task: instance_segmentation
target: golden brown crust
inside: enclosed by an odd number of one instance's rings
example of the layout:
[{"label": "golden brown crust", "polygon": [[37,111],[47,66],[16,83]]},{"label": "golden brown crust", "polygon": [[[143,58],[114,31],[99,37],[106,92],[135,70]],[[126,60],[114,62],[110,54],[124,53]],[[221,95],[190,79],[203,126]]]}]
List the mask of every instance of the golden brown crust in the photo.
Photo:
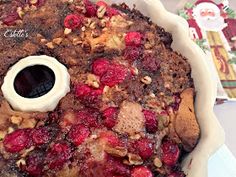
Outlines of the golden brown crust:
[{"label": "golden brown crust", "polygon": [[176,132],[183,144],[185,150],[190,151],[194,148],[197,143],[198,140],[200,135],[200,130],[195,113],[194,108],[194,103],[193,105],[194,99],[194,90],[191,88],[184,90],[181,95],[181,97],[182,101],[181,101],[179,109],[174,123]]}]

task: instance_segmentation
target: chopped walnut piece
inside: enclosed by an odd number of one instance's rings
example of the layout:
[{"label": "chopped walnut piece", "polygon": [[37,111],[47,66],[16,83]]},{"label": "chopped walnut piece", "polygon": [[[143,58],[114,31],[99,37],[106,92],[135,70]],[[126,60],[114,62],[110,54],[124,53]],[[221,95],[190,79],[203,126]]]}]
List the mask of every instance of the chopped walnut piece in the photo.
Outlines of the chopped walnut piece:
[{"label": "chopped walnut piece", "polygon": [[74,38],[72,41],[73,45],[78,45],[83,43],[83,41],[82,41],[78,38]]},{"label": "chopped walnut piece", "polygon": [[143,77],[141,80],[144,84],[149,85],[153,82],[152,81],[151,77],[147,76]]},{"label": "chopped walnut piece", "polygon": [[96,22],[91,22],[89,26],[90,29],[95,29],[96,27]]},{"label": "chopped walnut piece", "polygon": [[87,78],[86,84],[95,88],[99,88],[100,86],[100,82],[98,76],[97,76],[93,74],[89,74],[88,73]]},{"label": "chopped walnut piece", "polygon": [[39,1],[37,0],[30,0],[31,5],[32,4],[35,4]]},{"label": "chopped walnut piece", "polygon": [[101,35],[101,31],[97,29],[96,29],[92,31],[91,36],[94,38],[96,38],[100,36]]},{"label": "chopped walnut piece", "polygon": [[66,35],[70,34],[72,31],[71,29],[67,28],[65,28],[64,33]]},{"label": "chopped walnut piece", "polygon": [[139,165],[143,164],[143,162],[142,158],[138,155],[130,153],[128,153],[128,157],[129,165]]},{"label": "chopped walnut piece", "polygon": [[47,40],[43,38],[43,39],[40,40],[41,43],[46,43],[47,41]]},{"label": "chopped walnut piece", "polygon": [[23,154],[20,156],[23,158],[25,158],[29,153],[30,152],[34,150],[35,148],[36,147],[32,146],[28,149],[24,150]]},{"label": "chopped walnut piece", "polygon": [[53,38],[53,43],[54,43],[58,45],[62,42],[63,38],[55,38],[54,40]]},{"label": "chopped walnut piece", "polygon": [[130,136],[130,139],[137,140],[141,138],[141,135],[140,134],[136,134],[132,136]]},{"label": "chopped walnut piece", "polygon": [[9,134],[13,132],[14,130],[14,128],[10,127],[8,127],[7,133]]},{"label": "chopped walnut piece", "polygon": [[125,157],[126,156],[128,151],[127,152],[127,148],[121,147],[117,147],[119,146],[115,147],[105,146],[105,150],[104,148],[105,152],[107,152],[109,154],[113,155],[111,156],[121,157]]},{"label": "chopped walnut piece", "polygon": [[23,119],[22,117],[17,116],[13,116],[10,118],[12,123],[18,125],[20,125]]},{"label": "chopped walnut piece", "polygon": [[48,42],[47,44],[46,42],[46,46],[51,49],[55,48],[54,47],[53,43],[52,42]]},{"label": "chopped walnut piece", "polygon": [[26,163],[25,159],[21,158],[23,159],[18,160],[16,163],[17,166],[20,167],[23,165],[26,165]]},{"label": "chopped walnut piece", "polygon": [[97,11],[97,14],[98,18],[103,18],[106,12],[106,7],[104,6],[100,6]]},{"label": "chopped walnut piece", "polygon": [[162,167],[162,161],[157,157],[153,159],[155,160],[153,162],[155,166],[159,168]]},{"label": "chopped walnut piece", "polygon": [[4,138],[7,133],[7,131],[0,131],[0,141]]},{"label": "chopped walnut piece", "polygon": [[20,18],[22,19],[25,13],[24,12],[22,9],[22,7],[18,7],[17,10],[17,12]]},{"label": "chopped walnut piece", "polygon": [[83,32],[86,31],[86,27],[84,25],[81,29]]},{"label": "chopped walnut piece", "polygon": [[124,39],[122,35],[122,37],[119,37],[118,35],[115,35],[111,36],[109,40],[106,42],[106,46],[110,48],[121,50],[123,50],[125,47]]},{"label": "chopped walnut piece", "polygon": [[111,26],[115,28],[124,28],[128,27],[134,23],[130,21],[126,21],[128,20],[126,19],[120,15],[115,15],[117,16],[113,16],[110,21],[111,22]]},{"label": "chopped walnut piece", "polygon": [[34,128],[37,122],[35,119],[31,118],[27,119],[23,119],[22,123],[19,125],[19,128]]}]

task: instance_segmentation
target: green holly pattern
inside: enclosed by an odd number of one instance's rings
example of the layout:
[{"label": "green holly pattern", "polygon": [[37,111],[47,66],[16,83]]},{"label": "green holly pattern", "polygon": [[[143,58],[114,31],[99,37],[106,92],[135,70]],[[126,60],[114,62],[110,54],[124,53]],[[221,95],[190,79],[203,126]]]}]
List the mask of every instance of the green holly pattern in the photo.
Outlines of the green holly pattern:
[{"label": "green holly pattern", "polygon": [[188,20],[190,18],[187,13],[186,10],[182,10],[184,9],[178,11],[178,15],[185,19],[186,20]]},{"label": "green holly pattern", "polygon": [[194,40],[195,42],[205,53],[210,50],[207,44],[207,40],[205,39],[196,39]]},{"label": "green holly pattern", "polygon": [[227,62],[230,64],[236,64],[236,51],[230,51],[230,53],[232,56],[232,58]]},{"label": "green holly pattern", "polygon": [[236,14],[234,10],[230,8],[228,8],[226,9],[226,13],[227,13],[229,18],[234,18],[232,19],[236,18]]}]

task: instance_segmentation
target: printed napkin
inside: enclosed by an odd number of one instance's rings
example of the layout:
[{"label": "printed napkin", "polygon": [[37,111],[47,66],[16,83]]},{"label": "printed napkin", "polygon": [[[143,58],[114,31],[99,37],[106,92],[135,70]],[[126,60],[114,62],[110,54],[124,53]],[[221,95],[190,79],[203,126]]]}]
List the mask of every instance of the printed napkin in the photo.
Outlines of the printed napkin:
[{"label": "printed napkin", "polygon": [[223,0],[222,2],[218,4],[213,1],[209,0],[198,0],[194,3],[186,3],[183,9],[179,10],[178,14],[187,20],[189,24],[189,30],[190,36],[204,51],[208,57],[208,62],[213,74],[215,78],[218,83],[217,95],[219,99],[236,99],[236,13],[230,8],[227,0]]}]

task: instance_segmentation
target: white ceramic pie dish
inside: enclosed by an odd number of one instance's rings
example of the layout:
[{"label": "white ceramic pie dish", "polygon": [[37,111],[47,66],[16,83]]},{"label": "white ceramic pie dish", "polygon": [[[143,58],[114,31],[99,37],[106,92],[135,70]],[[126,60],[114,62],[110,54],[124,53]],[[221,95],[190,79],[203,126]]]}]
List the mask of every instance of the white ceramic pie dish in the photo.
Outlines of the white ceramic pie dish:
[{"label": "white ceramic pie dish", "polygon": [[211,155],[224,143],[224,132],[217,119],[213,111],[213,108],[216,97],[216,84],[213,80],[209,69],[207,65],[204,52],[189,38],[188,33],[189,35],[188,25],[186,21],[182,18],[178,16],[167,11],[159,0],[110,0],[111,3],[120,3],[124,2],[132,8],[135,3],[136,8],[142,12],[146,16],[150,17],[153,22],[164,28],[164,29],[172,34],[173,38],[172,48],[180,53],[187,58],[191,66],[192,70],[192,76],[194,81],[196,92],[195,109],[200,126],[201,130],[201,137],[199,142],[194,151],[187,156],[182,165],[183,169],[187,175],[187,177],[208,177],[208,160]]}]

